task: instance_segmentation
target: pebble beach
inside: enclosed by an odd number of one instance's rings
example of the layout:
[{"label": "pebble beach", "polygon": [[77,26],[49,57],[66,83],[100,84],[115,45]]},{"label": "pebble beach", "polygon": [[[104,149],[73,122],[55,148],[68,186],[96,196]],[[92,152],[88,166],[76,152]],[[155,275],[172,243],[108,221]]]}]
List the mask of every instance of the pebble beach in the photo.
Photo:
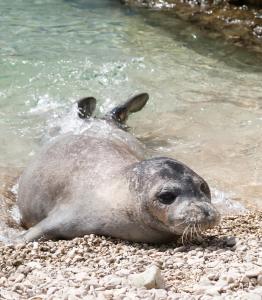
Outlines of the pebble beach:
[{"label": "pebble beach", "polygon": [[[262,211],[257,211],[238,216],[231,216],[223,217],[220,225],[204,234],[201,241],[195,241],[184,245],[177,243],[165,245],[154,245],[133,243],[91,235],[69,241],[46,241],[35,242],[24,245],[0,245],[0,299],[32,299],[36,300],[47,299],[158,299],[246,299],[262,300]],[[143,272],[151,273],[153,265],[157,275],[149,274],[154,283],[150,285],[137,285],[137,281]]]}]

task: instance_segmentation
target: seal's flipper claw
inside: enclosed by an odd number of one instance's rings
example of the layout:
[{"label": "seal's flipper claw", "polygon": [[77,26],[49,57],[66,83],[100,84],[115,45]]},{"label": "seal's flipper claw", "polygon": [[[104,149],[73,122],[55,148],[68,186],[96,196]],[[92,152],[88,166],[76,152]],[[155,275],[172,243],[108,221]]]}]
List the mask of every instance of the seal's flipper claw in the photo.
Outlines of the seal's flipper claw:
[{"label": "seal's flipper claw", "polygon": [[78,111],[78,116],[83,119],[90,117],[93,113],[96,107],[96,99],[93,97],[86,97],[77,101]]},{"label": "seal's flipper claw", "polygon": [[146,93],[142,93],[132,97],[129,99],[123,104],[114,108],[110,113],[111,117],[116,121],[122,124],[124,124],[128,118],[128,116],[132,113],[140,111],[145,105],[149,99],[149,95]]}]

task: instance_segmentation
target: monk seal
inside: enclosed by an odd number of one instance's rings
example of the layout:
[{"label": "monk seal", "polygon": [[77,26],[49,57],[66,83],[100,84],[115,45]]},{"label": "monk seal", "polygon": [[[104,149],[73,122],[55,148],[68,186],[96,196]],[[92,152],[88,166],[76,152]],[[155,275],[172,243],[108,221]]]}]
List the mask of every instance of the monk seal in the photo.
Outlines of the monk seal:
[{"label": "monk seal", "polygon": [[100,119],[92,117],[96,104],[95,98],[87,97],[78,101],[78,114],[85,122],[85,129],[80,132],[63,134],[50,142],[38,153],[25,170],[20,179],[18,193],[18,206],[20,210],[22,223],[28,230],[17,239],[27,242],[36,240],[42,237],[46,239],[70,239],[90,234],[103,235],[136,242],[158,243],[173,241],[187,231],[196,232],[212,227],[219,222],[220,216],[217,210],[211,203],[211,197],[209,187],[205,180],[184,164],[174,159],[166,157],[158,157],[145,159],[144,147],[135,137],[126,130],[126,121],[129,115],[142,109],[146,103],[149,97],[147,93],[142,93],[131,98],[123,104],[116,107]]}]

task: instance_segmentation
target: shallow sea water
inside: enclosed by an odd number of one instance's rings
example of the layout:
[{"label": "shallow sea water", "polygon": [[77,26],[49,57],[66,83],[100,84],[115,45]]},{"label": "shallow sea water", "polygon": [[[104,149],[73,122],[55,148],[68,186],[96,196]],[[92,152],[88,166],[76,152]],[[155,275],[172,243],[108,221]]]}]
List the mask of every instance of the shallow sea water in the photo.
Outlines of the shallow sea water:
[{"label": "shallow sea water", "polygon": [[226,44],[220,40],[215,40],[188,24],[174,18],[169,18],[156,11],[133,11],[120,5],[118,1],[100,0],[73,1],[67,0],[11,0],[0,2],[0,18],[1,22],[0,41],[0,167],[23,167],[41,145],[55,135],[70,130],[74,130],[79,125],[73,106],[74,101],[84,96],[95,96],[98,101],[98,115],[101,115],[136,92],[145,91],[150,94],[150,100],[146,108],[132,117],[129,122],[133,133],[146,144],[150,155],[163,155],[176,158],[186,163],[206,179],[212,188],[215,201],[235,199],[243,203],[262,207],[262,161],[261,157],[262,141],[262,59],[255,55]]}]

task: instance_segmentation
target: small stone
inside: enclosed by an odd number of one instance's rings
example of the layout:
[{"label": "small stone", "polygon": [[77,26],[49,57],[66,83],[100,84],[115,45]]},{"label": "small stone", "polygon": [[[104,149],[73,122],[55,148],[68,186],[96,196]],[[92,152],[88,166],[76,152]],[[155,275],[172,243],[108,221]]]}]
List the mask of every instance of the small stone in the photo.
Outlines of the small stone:
[{"label": "small stone", "polygon": [[19,273],[15,280],[15,283],[19,283],[19,282],[23,281],[24,277],[25,278],[24,274],[20,273],[20,275]]},{"label": "small stone", "polygon": [[252,290],[252,293],[260,295],[262,299],[262,297],[261,294],[262,296],[262,287],[256,287],[256,288]]},{"label": "small stone", "polygon": [[0,286],[4,286],[4,285],[7,281],[8,280],[4,277],[1,277],[0,280]]},{"label": "small stone", "polygon": [[125,294],[127,290],[127,289],[125,286],[124,288],[114,289],[113,292],[114,296],[117,297],[118,297]]},{"label": "small stone", "polygon": [[128,269],[122,269],[118,271],[115,273],[115,274],[119,276],[124,276],[122,277],[130,275],[130,270]]},{"label": "small stone", "polygon": [[214,296],[219,296],[220,294],[216,288],[212,287],[212,288],[207,289],[205,293],[205,294],[213,297]]},{"label": "small stone", "polygon": [[13,291],[19,291],[19,292],[24,290],[24,288],[23,284],[19,283],[17,283],[13,285],[12,288]]},{"label": "small stone", "polygon": [[257,278],[257,284],[261,286],[262,286],[262,275],[259,275]]},{"label": "small stone", "polygon": [[243,295],[241,299],[246,300],[261,300],[262,298],[262,296],[259,295],[254,293],[248,292],[244,297]]},{"label": "small stone", "polygon": [[249,283],[249,278],[245,275],[243,276],[242,276],[240,281],[243,283]]},{"label": "small stone", "polygon": [[228,247],[232,247],[236,245],[236,238],[234,237],[227,237],[226,240],[226,244]]},{"label": "small stone", "polygon": [[219,278],[219,274],[214,274],[212,273],[208,275],[207,278],[212,281],[217,281]]},{"label": "small stone", "polygon": [[42,268],[40,264],[36,262],[32,261],[30,262],[29,262],[25,265],[31,268],[32,269],[41,269]]},{"label": "small stone", "polygon": [[75,279],[78,281],[82,281],[87,280],[88,276],[88,273],[86,272],[78,272],[80,273],[76,273]]},{"label": "small stone", "polygon": [[33,247],[31,247],[35,250],[38,248],[39,244],[38,242],[33,242]]},{"label": "small stone", "polygon": [[262,269],[258,268],[253,268],[255,269],[250,270],[245,273],[246,276],[250,278],[259,277],[257,276],[262,275]]},{"label": "small stone", "polygon": [[206,264],[207,267],[210,268],[215,268],[219,265],[219,261],[213,261],[211,262]]},{"label": "small stone", "polygon": [[207,278],[206,277],[202,277],[199,282],[198,284],[194,285],[193,289],[195,294],[197,295],[201,295],[206,293],[206,291],[213,287],[213,283]]},{"label": "small stone", "polygon": [[163,289],[155,289],[154,292],[155,299],[164,300],[168,299],[167,298],[167,291]]},{"label": "small stone", "polygon": [[103,281],[103,284],[108,288],[116,288],[114,287],[118,286],[122,284],[122,278],[114,276],[108,276],[110,277],[105,277]]},{"label": "small stone", "polygon": [[91,287],[95,288],[99,287],[99,283],[97,279],[93,278],[91,279],[87,281],[89,282],[87,282],[89,286],[93,286]]},{"label": "small stone", "polygon": [[147,269],[143,273],[130,275],[129,278],[130,283],[137,287],[144,287],[148,289],[157,288],[164,288],[164,281],[161,275],[161,271],[160,270],[157,266],[153,265]]},{"label": "small stone", "polygon": [[209,287],[204,285],[203,286],[201,285],[195,285],[193,288],[195,296],[196,295],[203,295]]},{"label": "small stone", "polygon": [[50,287],[47,291],[46,295],[49,296],[50,296],[55,293],[58,289],[58,287]]},{"label": "small stone", "polygon": [[237,281],[238,277],[239,279],[239,274],[235,272],[231,271],[229,272],[228,272],[226,280],[227,280],[227,283],[233,283],[233,282]]},{"label": "small stone", "polygon": [[174,268],[175,267],[178,269],[182,268],[184,265],[184,263],[182,262],[178,262],[174,264]]},{"label": "small stone", "polygon": [[218,291],[223,291],[228,285],[227,281],[223,280],[218,280],[220,281],[217,281],[215,285],[218,289]]},{"label": "small stone", "polygon": [[242,245],[238,247],[237,248],[238,251],[243,251],[243,252],[247,250],[248,249],[246,245]]},{"label": "small stone", "polygon": [[214,284],[206,277],[204,276],[202,277],[201,277],[199,281],[199,285],[204,286],[209,286]]},{"label": "small stone", "polygon": [[107,298],[102,294],[104,293],[99,293],[97,297],[95,298],[98,300],[107,300]]}]

